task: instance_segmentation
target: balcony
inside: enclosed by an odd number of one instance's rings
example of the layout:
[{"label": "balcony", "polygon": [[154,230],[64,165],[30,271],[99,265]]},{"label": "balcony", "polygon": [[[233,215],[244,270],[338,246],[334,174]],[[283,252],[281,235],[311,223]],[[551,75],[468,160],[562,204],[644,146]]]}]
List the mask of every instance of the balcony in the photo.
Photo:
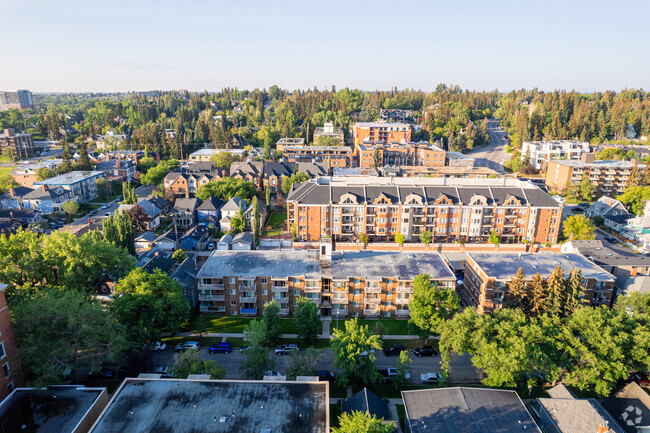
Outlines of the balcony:
[{"label": "balcony", "polygon": [[200,305],[200,312],[205,313],[223,313],[227,310],[225,310],[226,306],[208,306]]},{"label": "balcony", "polygon": [[257,301],[256,297],[244,297],[240,296],[239,298],[239,302],[242,303],[256,303]]},{"label": "balcony", "polygon": [[333,309],[332,312],[332,317],[336,317],[347,316],[348,314],[348,310],[346,309]]},{"label": "balcony", "polygon": [[319,293],[321,290],[322,289],[318,286],[314,287],[306,287],[304,288],[304,292],[309,293]]},{"label": "balcony", "polygon": [[364,309],[363,312],[365,317],[369,317],[378,316],[380,312],[377,308],[377,310],[372,310]]},{"label": "balcony", "polygon": [[600,296],[602,297],[594,297],[590,299],[591,304],[595,305],[599,305],[607,303],[607,298],[604,296]]},{"label": "balcony", "polygon": [[382,292],[381,287],[367,287],[363,290],[365,290],[365,293],[374,293],[378,294]]},{"label": "balcony", "polygon": [[257,308],[240,308],[240,314],[245,315],[257,315]]},{"label": "balcony", "polygon": [[[308,300],[315,303],[315,304],[320,305],[321,303],[321,299],[319,298],[305,298]],[[327,302],[328,304],[330,303],[328,302]]]},{"label": "balcony", "polygon": [[365,299],[364,297],[364,303],[369,304],[377,304],[381,303],[381,299],[378,297],[369,297],[371,298],[366,297]]},{"label": "balcony", "polygon": [[402,293],[413,293],[413,288],[409,286],[398,286],[397,291],[397,292]]},{"label": "balcony", "polygon": [[336,297],[332,299],[332,303],[335,304],[343,305],[348,304],[348,299],[347,297],[343,298],[336,298]]},{"label": "balcony", "polygon": [[273,297],[272,300],[273,300],[277,303],[288,303],[288,297],[286,296],[284,297]]},{"label": "balcony", "polygon": [[289,309],[287,308],[283,308],[285,309],[279,309],[278,314],[282,316],[287,316],[289,313]]},{"label": "balcony", "polygon": [[409,316],[410,312],[410,310],[396,310],[395,312],[396,316],[401,317]]},{"label": "balcony", "polygon": [[395,304],[397,304],[404,305],[409,303],[410,299],[408,298],[399,298],[395,299]]},{"label": "balcony", "polygon": [[240,291],[247,292],[254,292],[256,289],[256,287],[254,286],[240,285],[239,288]]},{"label": "balcony", "polygon": [[287,286],[272,286],[272,291],[273,293],[282,292],[286,292],[289,290]]},{"label": "balcony", "polygon": [[201,301],[225,301],[225,295],[205,295],[199,294],[198,296],[198,300]]}]

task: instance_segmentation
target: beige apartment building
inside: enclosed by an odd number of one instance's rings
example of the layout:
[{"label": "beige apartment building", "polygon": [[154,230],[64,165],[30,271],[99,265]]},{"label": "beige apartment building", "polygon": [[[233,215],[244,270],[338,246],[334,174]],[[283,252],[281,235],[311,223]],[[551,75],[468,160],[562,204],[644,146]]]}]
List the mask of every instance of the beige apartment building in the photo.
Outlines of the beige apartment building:
[{"label": "beige apartment building", "polygon": [[282,149],[282,155],[285,162],[298,163],[324,163],[331,167],[350,167],[352,158],[352,148],[347,146],[317,146],[295,145],[284,145]]},{"label": "beige apartment building", "polygon": [[359,167],[371,167],[374,163],[374,156],[377,152],[379,156],[381,166],[389,165],[392,166],[410,166],[441,167],[445,166],[445,151],[439,147],[425,142],[417,143],[406,143],[392,142],[388,143],[378,142],[364,142],[356,144],[354,153]]},{"label": "beige apartment building", "polygon": [[527,182],[507,178],[489,179],[397,178],[389,178],[356,176],[343,178],[318,178],[301,184],[289,193],[287,200],[288,220],[300,241],[321,241],[331,237],[336,241],[356,241],[363,232],[372,241],[392,241],[399,232],[408,240],[416,240],[425,229],[433,233],[433,242],[447,243],[451,242],[486,243],[493,229],[504,243],[524,241],[543,243],[556,243],[559,233],[562,206],[545,192]]},{"label": "beige apartment building", "polygon": [[300,250],[213,251],[197,275],[199,307],[201,312],[210,312],[254,316],[262,315],[264,305],[273,299],[279,304],[281,315],[292,315],[299,297],[304,297],[319,305],[321,315],[338,317],[376,317],[409,318],[408,305],[413,293],[412,281],[417,275],[426,273],[442,287],[455,288],[456,277],[440,254],[429,252],[413,253],[368,251],[331,253],[331,243],[322,243],[320,251]]}]

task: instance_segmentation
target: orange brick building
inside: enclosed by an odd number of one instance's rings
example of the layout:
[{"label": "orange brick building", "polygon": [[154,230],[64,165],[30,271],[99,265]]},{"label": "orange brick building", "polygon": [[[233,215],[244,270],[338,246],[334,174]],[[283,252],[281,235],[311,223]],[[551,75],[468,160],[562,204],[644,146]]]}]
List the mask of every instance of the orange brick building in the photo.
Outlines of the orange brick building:
[{"label": "orange brick building", "polygon": [[423,142],[421,143],[404,143],[394,142],[388,143],[378,142],[374,143],[368,142],[356,143],[354,153],[359,167],[370,167],[374,165],[374,156],[375,152],[379,153],[381,161],[381,166],[389,165],[392,166],[410,166],[441,167],[445,166],[445,162],[446,152],[437,146]]},{"label": "orange brick building", "polygon": [[288,223],[296,228],[296,236],[302,241],[320,241],[331,237],[338,241],[357,241],[361,233],[367,234],[370,241],[392,241],[399,232],[408,240],[417,241],[424,230],[432,232],[434,242],[446,243],[460,241],[471,243],[486,243],[493,229],[504,243],[524,241],[543,243],[556,243],[559,234],[562,206],[539,188],[515,179],[448,179],[426,178],[382,178],[361,176],[341,179],[321,178],[303,183],[293,190],[287,198]]},{"label": "orange brick building", "polygon": [[411,125],[403,123],[390,123],[368,122],[360,122],[353,125],[353,135],[354,143],[360,143],[365,141],[370,142],[412,142],[412,137],[413,129]]},{"label": "orange brick building", "polygon": [[9,312],[4,292],[5,284],[0,284],[0,364],[1,368],[0,375],[0,400],[2,400],[10,394],[14,388],[23,385],[16,344],[11,324]]},{"label": "orange brick building", "polygon": [[352,148],[347,146],[326,146],[284,145],[282,151],[282,155],[286,162],[297,163],[325,163],[332,167],[350,167],[352,159]]}]

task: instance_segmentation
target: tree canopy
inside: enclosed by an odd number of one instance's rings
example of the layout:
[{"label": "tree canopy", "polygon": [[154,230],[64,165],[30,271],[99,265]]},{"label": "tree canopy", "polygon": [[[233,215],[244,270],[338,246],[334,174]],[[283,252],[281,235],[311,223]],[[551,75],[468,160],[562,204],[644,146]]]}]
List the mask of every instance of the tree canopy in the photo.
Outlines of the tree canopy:
[{"label": "tree canopy", "polygon": [[566,218],[566,219],[563,223],[563,233],[566,238],[576,240],[595,240],[595,225],[585,216],[580,214],[578,215],[572,215]]},{"label": "tree canopy", "polygon": [[349,320],[345,321],[345,330],[335,329],[332,331],[331,348],[334,353],[334,365],[343,369],[343,373],[338,376],[337,380],[341,386],[348,386],[352,384],[367,383],[379,377],[374,364],[376,357],[374,350],[382,350],[381,336],[373,334],[370,330],[368,325],[361,325],[357,318]]},{"label": "tree canopy", "polygon": [[437,282],[432,282],[428,274],[422,274],[415,277],[413,281],[413,288],[414,292],[411,300],[409,304],[410,318],[409,323],[415,326],[418,334],[425,339],[430,335],[438,333],[441,325],[459,311],[460,307],[459,300],[454,289],[448,288],[439,288]]},{"label": "tree canopy", "polygon": [[197,195],[201,200],[205,200],[211,197],[216,197],[222,199],[224,202],[229,200],[234,197],[238,197],[247,201],[249,201],[258,194],[255,186],[252,182],[237,178],[225,177],[223,179],[205,184],[199,187]]}]

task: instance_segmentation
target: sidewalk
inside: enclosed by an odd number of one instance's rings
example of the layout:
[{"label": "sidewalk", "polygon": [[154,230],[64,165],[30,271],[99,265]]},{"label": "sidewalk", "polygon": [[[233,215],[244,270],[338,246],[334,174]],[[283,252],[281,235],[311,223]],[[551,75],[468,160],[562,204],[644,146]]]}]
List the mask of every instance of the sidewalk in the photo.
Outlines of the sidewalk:
[{"label": "sidewalk", "polygon": [[[241,333],[205,333],[203,334],[187,332],[179,332],[176,336],[183,337],[206,337],[239,338],[243,338],[245,334]],[[420,337],[413,335],[383,335],[383,340],[419,340]],[[281,334],[280,338],[294,339],[299,337],[297,334]],[[323,333],[318,336],[319,339],[331,339],[332,335],[328,332],[327,334]],[[427,339],[439,339],[439,336],[431,336]],[[170,336],[167,332],[165,336]]]}]

